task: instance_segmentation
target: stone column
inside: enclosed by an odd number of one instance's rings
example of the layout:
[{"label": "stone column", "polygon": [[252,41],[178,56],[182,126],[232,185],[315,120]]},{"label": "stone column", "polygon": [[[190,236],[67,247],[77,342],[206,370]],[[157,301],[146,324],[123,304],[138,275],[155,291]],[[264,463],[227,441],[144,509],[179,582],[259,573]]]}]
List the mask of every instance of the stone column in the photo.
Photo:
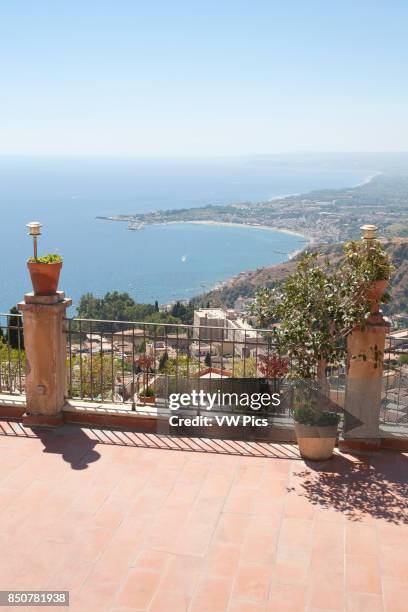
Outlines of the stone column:
[{"label": "stone column", "polygon": [[42,296],[31,293],[25,295],[24,302],[18,303],[18,308],[23,314],[24,338],[27,364],[26,381],[26,412],[23,418],[23,423],[30,426],[45,426],[52,427],[61,425],[63,421],[62,409],[65,401],[66,381],[66,340],[64,332],[64,321],[67,307],[71,305],[72,301],[66,298],[62,291],[55,294]]},{"label": "stone column", "polygon": [[[374,303],[365,329],[355,328],[347,339],[348,366],[344,410],[344,438],[339,447],[345,451],[368,452],[378,450],[381,443],[379,428],[379,422],[383,380],[383,361],[385,346],[385,339],[390,327],[379,308],[379,303]],[[375,226],[363,226],[364,238],[368,240],[374,239]]]}]

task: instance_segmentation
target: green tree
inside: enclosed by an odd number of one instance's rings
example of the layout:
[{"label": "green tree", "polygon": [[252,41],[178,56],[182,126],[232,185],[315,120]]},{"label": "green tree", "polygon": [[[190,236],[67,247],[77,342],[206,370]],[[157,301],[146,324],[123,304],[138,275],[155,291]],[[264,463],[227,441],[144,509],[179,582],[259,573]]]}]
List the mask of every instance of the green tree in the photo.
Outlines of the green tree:
[{"label": "green tree", "polygon": [[180,320],[184,324],[192,324],[194,312],[194,308],[191,302],[187,305],[184,304],[179,301],[177,301],[173,306],[171,311],[171,315],[176,318]]},{"label": "green tree", "polygon": [[180,355],[175,358],[169,358],[166,363],[165,368],[165,373],[169,375],[175,375],[183,377],[191,376],[199,371],[199,361],[187,355]]},{"label": "green tree", "polygon": [[155,300],[154,307],[155,312],[159,312],[159,305],[157,300]]},{"label": "green tree", "polygon": [[72,397],[78,397],[109,400],[113,399],[118,370],[118,365],[117,361],[113,356],[98,353],[91,355],[74,355],[68,363],[68,384]]},{"label": "green tree", "polygon": [[233,367],[233,376],[236,378],[256,378],[258,375],[257,370],[256,361],[254,357],[246,357],[248,358],[237,360],[235,361]]}]

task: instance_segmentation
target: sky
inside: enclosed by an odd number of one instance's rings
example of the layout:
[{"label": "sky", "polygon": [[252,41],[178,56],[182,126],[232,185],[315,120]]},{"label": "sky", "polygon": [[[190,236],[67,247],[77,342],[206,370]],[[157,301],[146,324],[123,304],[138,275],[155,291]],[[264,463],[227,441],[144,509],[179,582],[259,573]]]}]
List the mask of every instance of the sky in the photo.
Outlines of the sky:
[{"label": "sky", "polygon": [[5,0],[0,3],[0,155],[98,155],[152,157],[243,155],[287,152],[408,151],[408,1],[344,0],[337,2],[310,0],[187,1],[169,0]]}]

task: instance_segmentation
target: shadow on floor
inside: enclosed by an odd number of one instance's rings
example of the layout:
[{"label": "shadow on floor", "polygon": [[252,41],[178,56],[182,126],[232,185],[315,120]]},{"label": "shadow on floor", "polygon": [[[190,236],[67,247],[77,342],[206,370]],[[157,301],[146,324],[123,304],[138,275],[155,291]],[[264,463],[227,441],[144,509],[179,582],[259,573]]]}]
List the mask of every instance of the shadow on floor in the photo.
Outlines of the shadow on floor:
[{"label": "shadow on floor", "polygon": [[63,427],[55,430],[51,430],[43,428],[25,428],[20,423],[13,421],[0,421],[0,436],[10,436],[35,439],[39,439],[42,443],[44,447],[43,452],[59,454],[63,460],[70,464],[72,469],[77,470],[87,469],[90,464],[100,459],[101,455],[94,448],[99,442],[91,437],[84,431],[80,428]]},{"label": "shadow on floor", "polygon": [[[63,439],[71,441],[71,445],[75,446],[77,440],[80,445],[89,446],[86,452],[90,453],[96,444],[103,444],[155,449],[243,456],[299,460],[300,456],[296,445],[276,442],[245,441],[202,438],[179,437],[160,434],[108,429],[99,429],[90,427],[84,428],[74,425],[66,425],[54,431],[36,430],[25,428],[18,422],[4,419],[0,424],[0,436],[11,436],[31,438],[40,438],[46,447],[45,452],[59,452]],[[82,469],[80,460],[70,454],[69,444],[67,444],[63,458],[71,463],[74,469]]]},{"label": "shadow on floor", "polygon": [[299,483],[296,489],[296,493],[304,496],[314,504],[326,509],[333,509],[344,514],[351,520],[358,521],[369,516],[395,524],[408,523],[408,457],[403,454],[396,453],[389,451],[384,451],[377,456],[358,458],[336,454],[331,461],[317,464],[310,462],[305,469],[294,472],[294,476],[299,478]]}]

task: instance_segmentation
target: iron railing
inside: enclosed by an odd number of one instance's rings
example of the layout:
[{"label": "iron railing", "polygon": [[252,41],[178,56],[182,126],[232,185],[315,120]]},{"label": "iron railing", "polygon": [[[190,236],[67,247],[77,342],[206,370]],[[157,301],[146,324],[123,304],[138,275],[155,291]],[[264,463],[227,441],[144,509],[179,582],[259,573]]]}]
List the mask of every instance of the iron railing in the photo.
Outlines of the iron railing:
[{"label": "iron railing", "polygon": [[381,411],[381,421],[386,424],[400,426],[408,426],[408,331],[401,330],[401,332],[389,336],[386,340],[386,347],[384,357],[383,389]]},{"label": "iron railing", "polygon": [[[139,406],[150,406],[154,401],[156,413],[168,413],[169,398],[172,393],[210,392],[250,394],[264,392],[289,391],[282,382],[279,367],[290,369],[291,364],[279,355],[271,330],[238,329],[234,326],[220,327],[134,322],[106,321],[74,318],[66,320],[68,375],[67,387],[69,398],[94,401],[103,404],[120,404],[130,409],[139,410]],[[327,367],[334,401],[338,395],[344,395],[345,364]],[[279,408],[268,408],[268,414],[276,416],[288,416],[290,411],[289,402],[283,402]],[[232,407],[218,404],[218,409],[224,411]]]},{"label": "iron railing", "polygon": [[[153,393],[156,411],[163,409],[168,413],[169,393],[219,389],[222,393],[238,389],[251,393],[264,390],[265,361],[279,356],[270,330],[235,329],[186,325],[93,320],[89,319],[66,319],[67,356],[67,397],[108,404],[120,404],[129,409],[151,405],[149,395]],[[381,410],[381,423],[408,428],[408,332],[400,334],[387,336],[384,358],[383,388]],[[26,364],[22,314],[0,313],[0,393],[13,394],[24,394]],[[341,406],[344,399],[346,376],[346,364],[340,357],[338,363],[327,368],[331,399]],[[288,415],[289,410],[285,405],[274,414]]]},{"label": "iron railing", "polygon": [[25,361],[24,340],[22,314],[4,313],[0,313],[0,393],[15,394],[20,394],[25,392]]}]

